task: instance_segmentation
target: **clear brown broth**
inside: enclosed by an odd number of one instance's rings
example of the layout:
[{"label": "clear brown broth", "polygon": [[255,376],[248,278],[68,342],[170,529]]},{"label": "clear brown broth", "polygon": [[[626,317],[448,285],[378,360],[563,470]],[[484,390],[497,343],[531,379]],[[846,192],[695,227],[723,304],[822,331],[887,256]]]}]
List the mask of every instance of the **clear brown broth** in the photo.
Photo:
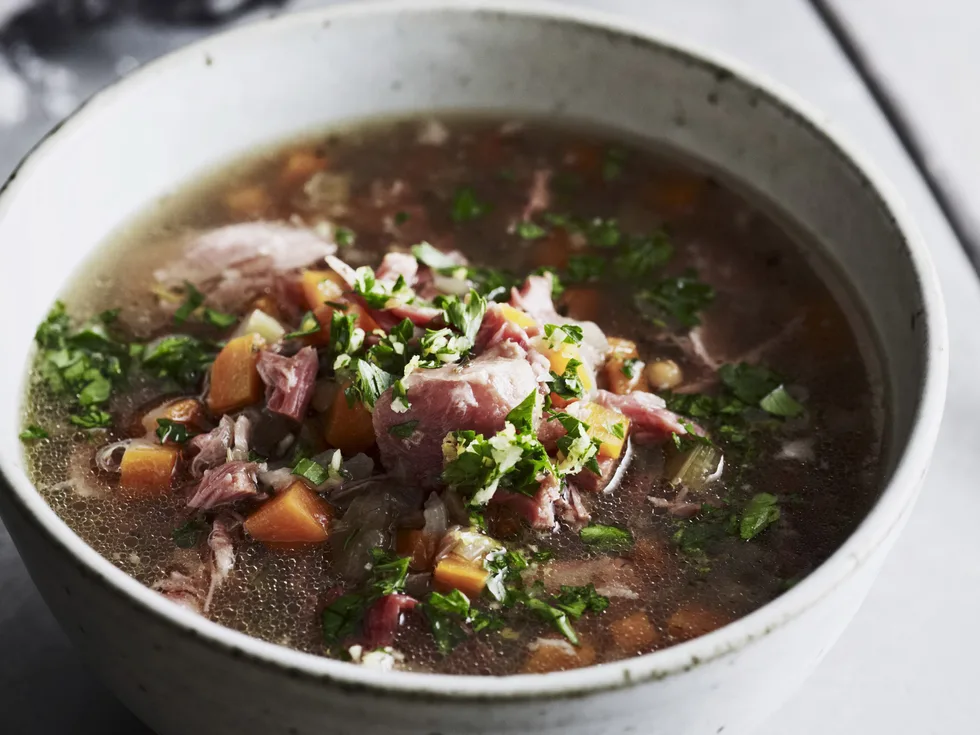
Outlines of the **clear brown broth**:
[{"label": "clear brown broth", "polygon": [[[524,274],[541,264],[536,244],[506,232],[523,207],[532,173],[541,167],[555,170],[552,210],[583,216],[617,218],[624,233],[666,230],[677,251],[664,272],[676,273],[693,266],[718,294],[701,318],[709,351],[727,361],[751,352],[798,318],[799,325],[761,355],[765,364],[805,388],[808,421],[764,436],[752,465],[729,468],[704,501],[765,491],[781,497],[781,519],[751,543],[727,536],[712,546],[709,558],[685,556],[672,540],[679,522],[654,508],[647,496],[665,494],[660,448],[640,447],[622,485],[613,493],[591,499],[593,522],[629,527],[638,542],[626,556],[638,575],[638,599],[613,598],[604,614],[584,616],[575,627],[601,663],[669,646],[703,630],[676,625],[678,611],[704,610],[704,630],[743,616],[776,597],[826,559],[854,529],[874,501],[880,487],[883,396],[877,363],[861,316],[809,247],[765,207],[714,175],[670,153],[626,143],[603,132],[536,121],[501,137],[501,120],[449,119],[450,139],[440,146],[418,144],[419,120],[369,125],[282,145],[238,161],[166,200],[115,237],[72,283],[66,297],[73,317],[121,306],[124,326],[136,337],[149,337],[162,328],[151,286],[153,270],[177,255],[174,244],[182,233],[254,218],[314,223],[325,218],[357,232],[355,248],[340,255],[375,266],[389,246],[409,246],[421,240],[463,251],[472,261]],[[67,430],[26,448],[35,481],[51,506],[92,547],[139,581],[150,584],[197,551],[175,549],[170,532],[186,518],[181,497],[139,502],[88,468],[96,445],[79,432]],[[232,579],[218,591],[210,616],[230,628],[307,652],[324,654],[318,612],[338,579],[326,548],[275,550],[245,540]],[[395,644],[406,657],[404,668],[448,673],[497,675],[521,672],[530,640],[555,634],[534,618],[509,619],[507,632],[474,635],[445,658],[436,651],[422,619],[410,615]],[[629,283],[599,283],[601,306],[598,322],[606,334],[635,340],[645,361],[673,358],[693,383],[712,373],[650,323],[636,317]],[[311,206],[300,185],[281,185],[281,169],[289,151],[312,146],[329,161],[329,171],[350,173],[350,199],[344,212]],[[553,550],[556,560],[567,562],[595,557],[569,530],[543,536],[524,529],[507,546]],[[655,640],[628,651],[614,645],[610,625],[640,609],[656,628]],[[125,435],[130,418],[161,390],[155,383],[138,384],[114,403],[115,435]],[[461,185],[472,186],[493,209],[471,222],[456,224],[448,214],[453,193]],[[246,216],[227,204],[229,193],[258,185],[268,194],[267,206]],[[584,163],[612,148],[626,152],[621,172],[609,181]],[[404,180],[409,193],[389,208],[373,207],[371,188]],[[61,410],[35,389],[31,407],[35,420],[57,425]],[[87,498],[64,485],[73,461],[99,491]],[[794,439],[811,440],[814,460],[777,459],[779,452]],[[386,232],[381,220],[398,210],[411,214],[404,225]],[[672,201],[670,191],[688,192],[690,207]]]}]

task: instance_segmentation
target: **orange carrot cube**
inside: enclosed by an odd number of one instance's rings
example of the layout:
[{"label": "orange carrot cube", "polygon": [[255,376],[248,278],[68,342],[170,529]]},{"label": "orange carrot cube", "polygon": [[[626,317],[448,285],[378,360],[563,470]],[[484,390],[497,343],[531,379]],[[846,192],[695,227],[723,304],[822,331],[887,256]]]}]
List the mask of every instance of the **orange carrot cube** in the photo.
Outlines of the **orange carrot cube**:
[{"label": "orange carrot cube", "polygon": [[333,515],[331,507],[303,482],[298,479],[284,491],[267,501],[248,517],[244,525],[246,532],[253,538],[264,543],[273,544],[321,543],[328,540],[331,520]]},{"label": "orange carrot cube", "polygon": [[120,482],[123,487],[145,497],[153,497],[165,494],[170,490],[173,475],[179,456],[179,448],[167,445],[163,446],[135,444],[128,447],[122,457],[120,469],[121,473]]},{"label": "orange carrot cube", "polygon": [[229,340],[219,353],[212,367],[208,400],[209,408],[217,415],[240,409],[258,402],[263,398],[264,386],[257,369],[258,356],[264,341],[254,333]]}]

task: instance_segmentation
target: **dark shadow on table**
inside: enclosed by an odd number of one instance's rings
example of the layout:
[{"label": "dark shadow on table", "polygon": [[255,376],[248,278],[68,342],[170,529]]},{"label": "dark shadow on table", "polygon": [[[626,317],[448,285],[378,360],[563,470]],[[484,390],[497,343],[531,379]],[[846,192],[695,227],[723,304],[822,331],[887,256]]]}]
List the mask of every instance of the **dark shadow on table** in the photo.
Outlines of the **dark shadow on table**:
[{"label": "dark shadow on table", "polygon": [[95,733],[102,735],[152,735],[90,672],[70,645],[36,590],[5,529],[0,524],[0,710],[3,720],[0,730],[11,735],[84,735]]}]

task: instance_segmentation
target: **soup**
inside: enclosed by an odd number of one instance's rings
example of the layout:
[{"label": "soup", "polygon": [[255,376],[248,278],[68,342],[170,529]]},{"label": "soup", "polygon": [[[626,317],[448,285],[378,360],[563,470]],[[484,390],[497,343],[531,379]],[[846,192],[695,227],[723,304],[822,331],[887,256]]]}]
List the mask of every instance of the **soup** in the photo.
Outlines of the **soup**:
[{"label": "soup", "polygon": [[118,236],[87,266],[39,329],[23,441],[35,482],[47,501],[81,537],[120,568],[166,597],[228,627],[299,650],[383,668],[461,674],[543,673],[607,662],[658,650],[712,631],[776,598],[828,557],[862,519],[880,488],[882,398],[879,371],[857,309],[785,224],[728,184],[673,156],[591,130],[530,121],[404,119],[320,135],[254,155],[162,202]]}]

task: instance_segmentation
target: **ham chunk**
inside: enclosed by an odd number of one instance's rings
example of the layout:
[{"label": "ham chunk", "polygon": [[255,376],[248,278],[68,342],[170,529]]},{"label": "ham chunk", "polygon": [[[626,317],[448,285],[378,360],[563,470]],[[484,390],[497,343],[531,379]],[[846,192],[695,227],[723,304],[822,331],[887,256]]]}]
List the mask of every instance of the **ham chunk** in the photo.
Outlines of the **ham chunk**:
[{"label": "ham chunk", "polygon": [[[447,433],[457,430],[472,430],[487,436],[492,435],[503,428],[506,415],[538,387],[534,374],[523,349],[511,342],[505,342],[489,350],[462,367],[452,365],[435,369],[418,370],[404,380],[411,408],[401,414],[393,409],[390,389],[378,399],[373,416],[373,424],[383,464],[388,471],[427,485],[437,484],[443,463],[442,444]],[[400,438],[390,433],[392,427],[410,421],[418,421],[414,432],[406,438]]]},{"label": "ham chunk", "polygon": [[612,598],[637,599],[640,580],[632,562],[623,558],[603,556],[595,558],[577,561],[558,561],[538,567],[534,573],[525,573],[525,582],[530,583],[541,580],[548,592],[555,593],[560,591],[561,586],[582,586],[593,584],[599,594]]},{"label": "ham chunk", "polygon": [[300,423],[305,416],[313,395],[318,367],[317,352],[311,347],[305,347],[292,357],[286,357],[266,350],[261,353],[258,360],[258,373],[267,387],[266,397],[268,410]]},{"label": "ham chunk", "polygon": [[552,475],[548,475],[540,484],[538,491],[535,495],[531,496],[520,493],[498,489],[490,500],[491,504],[504,506],[510,509],[527,522],[530,527],[537,530],[550,531],[554,530],[556,520],[555,503],[561,499],[562,495],[559,483]]},{"label": "ham chunk", "polygon": [[664,400],[655,394],[639,391],[623,395],[619,395],[605,390],[599,390],[595,399],[596,403],[623,413],[631,422],[631,436],[638,442],[662,443],[670,438],[672,434],[686,435],[688,432],[681,418],[667,409]]},{"label": "ham chunk", "polygon": [[383,596],[370,607],[365,615],[363,626],[364,644],[364,649],[376,649],[392,645],[405,613],[414,609],[418,603],[416,599],[408,595],[395,593]]},{"label": "ham chunk", "polygon": [[188,501],[188,507],[203,510],[208,510],[247,498],[256,496],[258,492],[256,484],[258,466],[255,462],[233,461],[211,470],[206,471],[194,493]]},{"label": "ham chunk", "polygon": [[335,244],[309,229],[267,222],[254,222],[224,226],[207,232],[194,234],[187,239],[182,257],[155,272],[154,276],[159,283],[168,288],[182,286],[186,280],[207,294],[206,304],[227,311],[236,311],[264,290],[273,288],[278,274],[314,263],[335,252]]},{"label": "ham chunk", "polygon": [[394,252],[389,252],[384,257],[375,274],[377,281],[393,284],[397,281],[398,277],[402,277],[408,286],[413,287],[416,282],[419,270],[419,264],[414,256],[406,253]]}]

